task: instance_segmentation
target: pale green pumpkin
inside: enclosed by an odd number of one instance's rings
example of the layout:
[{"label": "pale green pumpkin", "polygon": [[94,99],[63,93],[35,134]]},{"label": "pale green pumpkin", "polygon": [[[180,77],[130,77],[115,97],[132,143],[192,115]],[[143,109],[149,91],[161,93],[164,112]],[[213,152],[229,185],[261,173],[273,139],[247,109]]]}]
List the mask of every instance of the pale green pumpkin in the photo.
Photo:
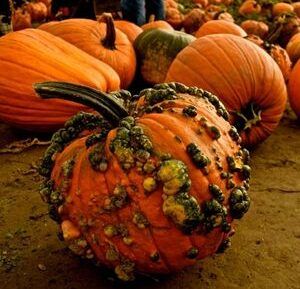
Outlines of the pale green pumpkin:
[{"label": "pale green pumpkin", "polygon": [[180,51],[187,46],[197,38],[183,32],[175,31],[171,31],[163,29],[151,29],[145,31],[139,35],[135,41],[134,46],[136,50],[139,62],[140,72],[144,80],[149,83],[152,84],[160,83],[164,81],[168,70],[172,62]]}]

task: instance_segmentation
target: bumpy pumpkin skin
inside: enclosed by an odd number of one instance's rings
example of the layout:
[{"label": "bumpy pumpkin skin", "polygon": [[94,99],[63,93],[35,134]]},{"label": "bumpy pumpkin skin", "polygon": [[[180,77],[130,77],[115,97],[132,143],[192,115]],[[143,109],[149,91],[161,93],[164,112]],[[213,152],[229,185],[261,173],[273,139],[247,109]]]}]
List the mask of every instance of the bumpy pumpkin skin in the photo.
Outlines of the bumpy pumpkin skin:
[{"label": "bumpy pumpkin skin", "polygon": [[197,38],[212,34],[231,34],[243,37],[247,36],[247,33],[239,26],[231,22],[224,20],[211,20],[202,25],[196,33],[195,35]]},{"label": "bumpy pumpkin skin", "polygon": [[[202,90],[174,84],[163,84],[155,88],[143,91],[138,106],[138,118],[129,117],[120,122],[121,127],[110,130],[99,117],[81,114],[68,122],[64,129],[55,134],[52,145],[46,153],[41,172],[49,178],[41,192],[43,199],[49,203],[52,217],[60,223],[62,235],[74,252],[82,256],[99,262],[114,270],[119,278],[126,281],[133,279],[133,271],[148,273],[164,274],[178,271],[213,253],[229,244],[228,238],[233,232],[230,224],[234,218],[240,218],[249,209],[249,199],[247,192],[250,171],[248,151],[239,146],[239,137],[235,130],[216,111],[225,118],[229,116],[217,98]],[[73,127],[77,128],[80,122],[82,130],[89,128],[92,132],[85,131],[82,135],[77,129],[75,140],[71,140],[68,131]],[[126,146],[126,140],[130,139],[131,145]]]},{"label": "bumpy pumpkin skin", "polygon": [[288,82],[289,101],[291,105],[292,108],[296,114],[299,119],[300,117],[300,70],[300,61],[298,61],[294,67],[290,75],[289,84]]},{"label": "bumpy pumpkin skin", "polygon": [[[219,34],[202,37],[196,40],[178,54],[169,69],[166,79],[167,82],[172,81],[180,81],[187,85],[200,87],[213,93],[219,97],[225,105],[231,114],[231,122],[235,124],[240,132],[244,145],[251,147],[261,142],[268,137],[277,126],[285,108],[287,96],[285,84],[282,74],[279,68],[272,58],[264,51],[256,45],[243,38],[232,35]],[[246,119],[244,119],[246,113]]]},{"label": "bumpy pumpkin skin", "polygon": [[163,82],[166,76],[169,67],[176,56],[180,51],[196,39],[196,38],[191,35],[182,32],[176,31],[170,31],[163,29],[151,29],[153,30],[148,30],[139,35],[134,44],[140,64],[140,69],[143,79],[147,82],[151,84],[155,84]]},{"label": "bumpy pumpkin skin", "polygon": [[[38,28],[59,37],[81,49],[92,56],[110,65],[119,75],[121,82],[121,88],[127,88],[131,83],[135,75],[136,65],[136,59],[134,49],[126,35],[121,31],[114,28],[113,20],[109,20],[111,24],[99,23],[97,21],[86,19],[69,19],[51,24],[40,25]],[[113,40],[113,35],[110,35],[110,31],[112,34],[114,29],[115,31],[115,40]],[[107,35],[107,43],[104,42]],[[112,16],[106,16],[109,18]]]},{"label": "bumpy pumpkin skin", "polygon": [[39,131],[53,131],[63,126],[65,121],[80,110],[87,110],[81,105],[60,100],[49,100],[43,101],[37,97],[32,87],[32,83],[49,80],[65,81],[88,85],[103,91],[111,91],[119,89],[120,85],[120,81],[116,72],[109,66],[102,62],[95,59],[81,50],[57,37],[37,29],[27,29],[21,31],[10,33],[0,38],[1,53],[0,66],[0,119],[5,122],[13,126],[28,130]]}]

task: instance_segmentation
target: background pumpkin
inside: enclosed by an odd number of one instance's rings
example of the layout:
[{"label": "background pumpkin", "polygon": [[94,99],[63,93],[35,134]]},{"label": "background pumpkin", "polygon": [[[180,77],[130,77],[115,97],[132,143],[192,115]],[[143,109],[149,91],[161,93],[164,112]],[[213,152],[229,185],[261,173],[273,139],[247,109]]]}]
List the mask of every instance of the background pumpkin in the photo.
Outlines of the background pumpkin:
[{"label": "background pumpkin", "polygon": [[12,17],[12,21],[13,31],[16,31],[28,28],[31,28],[31,17],[29,13],[24,9],[19,8],[15,10]]},{"label": "background pumpkin", "polygon": [[140,70],[142,76],[145,81],[152,84],[163,82],[166,76],[169,67],[174,59],[178,53],[180,51],[195,39],[192,35],[187,34],[183,32],[175,31],[170,31],[163,29],[150,29],[152,30],[147,30],[140,34],[136,40],[134,45],[136,50],[139,62]]},{"label": "background pumpkin", "polygon": [[0,120],[9,124],[24,129],[39,131],[52,131],[62,126],[67,119],[76,113],[81,110],[87,110],[83,106],[73,103],[60,100],[51,100],[43,101],[37,97],[33,89],[32,84],[39,81],[54,80],[66,81],[89,85],[104,91],[118,90],[120,82],[118,75],[111,67],[102,62],[95,59],[81,50],[57,37],[37,29],[27,29],[16,32],[10,33],[0,38],[1,53],[0,62]]},{"label": "background pumpkin", "polygon": [[185,32],[192,34],[196,32],[205,22],[204,18],[205,14],[205,13],[202,9],[196,8],[194,9],[193,9],[187,14],[185,16],[182,23]]},{"label": "background pumpkin", "polygon": [[290,13],[294,12],[294,7],[290,4],[282,2],[281,2],[273,5],[272,12],[273,17],[275,17],[285,13]]},{"label": "background pumpkin", "polygon": [[298,61],[293,69],[291,73],[289,82],[288,84],[289,100],[292,108],[298,117],[299,119],[300,117],[300,61]]},{"label": "background pumpkin", "polygon": [[279,68],[272,58],[264,51],[256,45],[240,37],[234,35],[216,34],[199,38],[179,53],[171,65],[167,74],[166,81],[180,81],[187,85],[200,87],[211,92],[219,97],[223,102],[231,114],[231,121],[237,128],[240,131],[244,146],[250,146],[256,145],[268,137],[277,126],[285,108],[287,95],[284,80],[281,72]]},{"label": "background pumpkin", "polygon": [[136,65],[136,59],[134,49],[128,38],[122,31],[115,29],[113,20],[111,15],[105,14],[102,18],[105,23],[98,23],[97,21],[86,19],[70,19],[54,23],[55,24],[47,24],[39,26],[38,28],[61,38],[65,40],[79,48],[98,59],[108,64],[118,73],[121,80],[121,87],[126,88],[130,85],[135,75]]},{"label": "background pumpkin", "polygon": [[42,2],[31,2],[27,4],[26,4],[25,8],[26,10],[31,16],[32,21],[36,21],[37,22],[45,20],[47,18],[48,12],[47,6]]},{"label": "background pumpkin", "polygon": [[261,21],[250,20],[246,20],[241,23],[241,28],[248,34],[253,34],[258,36],[263,39],[267,36],[269,29],[268,25]]},{"label": "background pumpkin", "polygon": [[116,20],[115,22],[114,20],[115,27],[121,31],[126,34],[126,35],[132,44],[133,43],[139,34],[142,33],[143,29],[131,22],[123,20]]},{"label": "background pumpkin", "polygon": [[174,30],[172,26],[170,24],[163,20],[155,20],[155,16],[153,15],[151,15],[148,23],[145,24],[140,27],[144,30],[144,31],[150,29],[156,28],[160,28],[170,30]]},{"label": "background pumpkin", "polygon": [[[67,122],[64,129],[57,132],[52,139],[53,143],[46,152],[40,171],[47,178],[41,191],[42,198],[50,204],[51,216],[60,224],[61,234],[74,252],[84,257],[98,261],[113,269],[119,278],[125,281],[132,280],[135,272],[164,274],[178,271],[219,250],[224,250],[230,243],[228,238],[233,232],[231,223],[234,218],[241,218],[249,207],[249,198],[247,193],[250,169],[248,151],[239,147],[239,136],[225,119],[229,115],[216,97],[200,89],[186,87],[180,84],[162,84],[142,92],[137,107],[133,113],[139,114],[138,118],[126,117],[126,111],[112,95],[108,97],[93,91],[68,85],[70,94],[60,89],[60,84],[36,84],[37,92],[47,99],[49,91],[54,91],[63,98],[76,100],[76,94],[84,102],[85,95],[95,96],[93,107],[97,109],[110,120],[114,120],[113,127],[120,123],[119,127],[112,129],[109,123],[98,116],[87,114],[80,114]],[[73,137],[68,134],[68,130],[74,130]],[[111,117],[108,108],[116,112]]]},{"label": "background pumpkin", "polygon": [[195,34],[197,38],[208,35],[213,34],[231,34],[243,37],[245,37],[247,34],[241,27],[231,22],[223,20],[211,20],[202,25],[199,29]]},{"label": "background pumpkin", "polygon": [[292,37],[288,43],[287,48],[286,46],[287,54],[288,52],[290,58],[293,63],[296,63],[297,61],[300,57],[300,33],[297,33]]}]

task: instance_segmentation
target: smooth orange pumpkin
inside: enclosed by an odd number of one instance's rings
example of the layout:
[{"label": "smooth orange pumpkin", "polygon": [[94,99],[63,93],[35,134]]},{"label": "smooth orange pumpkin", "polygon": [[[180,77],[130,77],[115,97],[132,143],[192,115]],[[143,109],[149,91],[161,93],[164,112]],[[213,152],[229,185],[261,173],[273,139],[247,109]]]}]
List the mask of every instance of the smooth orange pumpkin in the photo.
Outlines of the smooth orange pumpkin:
[{"label": "smooth orange pumpkin", "polygon": [[297,33],[292,37],[288,43],[287,47],[286,48],[287,53],[288,53],[290,58],[293,63],[296,63],[300,57],[300,33]]},{"label": "smooth orange pumpkin", "polygon": [[263,49],[272,57],[279,67],[281,71],[285,81],[288,82],[291,71],[292,64],[289,56],[286,50],[279,45],[271,44],[267,42],[262,40],[262,39],[255,35],[249,35],[245,38],[254,43]]},{"label": "smooth orange pumpkin", "polygon": [[[67,122],[64,129],[59,131],[53,136],[51,145],[46,152],[39,172],[46,177],[41,193],[42,199],[50,205],[50,216],[60,224],[60,235],[67,243],[71,250],[84,258],[92,259],[114,270],[118,278],[124,281],[133,281],[135,272],[163,274],[176,272],[218,251],[223,251],[230,243],[229,238],[233,232],[231,222],[235,219],[240,219],[248,210],[250,203],[248,193],[250,172],[248,151],[239,146],[240,137],[225,119],[228,114],[217,98],[208,92],[195,88],[189,88],[177,83],[163,84],[142,91],[137,106],[132,113],[138,117],[129,116],[126,110],[113,95],[104,95],[94,90],[69,85],[69,91],[59,89],[61,84],[36,84],[37,92],[47,99],[49,92],[55,91],[57,96],[76,101],[77,96],[85,105],[89,103],[103,115],[107,116],[106,120],[101,117],[85,113],[81,113]],[[69,130],[73,130],[73,135],[68,134]],[[115,111],[111,116],[110,110]]]},{"label": "smooth orange pumpkin", "polygon": [[231,34],[243,37],[245,37],[247,34],[241,27],[231,22],[223,20],[211,20],[202,25],[199,29],[195,34],[197,38],[212,34]]},{"label": "smooth orange pumpkin", "polygon": [[228,34],[216,34],[202,37],[197,39],[179,53],[171,65],[167,74],[166,81],[175,81],[179,80],[186,85],[199,87],[209,91],[218,96],[223,102],[231,114],[231,121],[236,127],[240,133],[244,144],[249,147],[258,144],[268,137],[277,126],[285,108],[287,96],[285,83],[281,72],[278,66],[272,58],[262,49],[244,38]]},{"label": "smooth orange pumpkin", "polygon": [[151,15],[148,23],[145,24],[140,27],[144,30],[144,31],[148,29],[159,28],[170,30],[174,30],[172,26],[167,22],[163,20],[155,20],[155,16],[153,15]]},{"label": "smooth orange pumpkin", "polygon": [[288,82],[289,101],[290,103],[292,108],[298,117],[299,119],[300,117],[300,61],[298,61],[294,67],[291,73],[289,83]]},{"label": "smooth orange pumpkin", "polygon": [[269,29],[268,25],[261,21],[250,20],[246,20],[241,23],[241,27],[244,29],[247,34],[253,34],[258,36],[263,39],[267,36]]},{"label": "smooth orange pumpkin", "polygon": [[239,9],[239,14],[244,15],[242,16],[254,14],[259,14],[261,11],[261,5],[257,2],[254,0],[248,0],[244,2],[243,2]]},{"label": "smooth orange pumpkin", "polygon": [[51,24],[40,25],[38,28],[61,38],[81,49],[94,57],[108,64],[118,73],[121,80],[121,88],[127,88],[131,83],[135,75],[136,67],[136,58],[133,46],[132,45],[126,35],[121,31],[115,28],[111,15],[107,14],[102,18],[105,23],[100,23],[96,21],[87,19],[69,19]]},{"label": "smooth orange pumpkin", "polygon": [[38,29],[26,29],[16,32],[10,33],[0,38],[1,53],[0,58],[0,120],[11,125],[24,129],[38,131],[52,131],[62,126],[67,119],[76,113],[81,110],[87,110],[83,106],[69,102],[58,100],[50,100],[44,101],[37,97],[32,87],[33,83],[48,80],[56,80],[72,82],[88,85],[103,91],[111,91],[119,88],[120,81],[118,75],[111,67],[87,54],[81,50],[59,38]]},{"label": "smooth orange pumpkin", "polygon": [[114,20],[115,27],[121,31],[126,34],[126,35],[132,44],[133,43],[139,34],[143,32],[142,28],[138,26],[131,22],[123,20],[116,20],[115,22]]},{"label": "smooth orange pumpkin", "polygon": [[294,7],[290,4],[281,2],[279,3],[275,3],[277,4],[273,5],[272,12],[273,17],[275,17],[285,13],[290,13],[294,12]]}]

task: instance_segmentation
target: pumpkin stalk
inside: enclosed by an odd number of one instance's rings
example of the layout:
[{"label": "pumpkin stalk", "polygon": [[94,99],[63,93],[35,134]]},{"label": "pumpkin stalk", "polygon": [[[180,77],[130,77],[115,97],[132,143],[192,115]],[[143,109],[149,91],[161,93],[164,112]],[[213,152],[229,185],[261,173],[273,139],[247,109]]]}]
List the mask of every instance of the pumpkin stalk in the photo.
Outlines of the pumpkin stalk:
[{"label": "pumpkin stalk", "polygon": [[105,23],[107,28],[106,29],[106,35],[101,41],[104,47],[113,50],[117,49],[116,48],[115,41],[116,43],[116,32],[114,23],[111,14],[107,13],[103,13],[100,18],[99,21]]},{"label": "pumpkin stalk", "polygon": [[118,96],[122,97],[122,95],[128,96],[128,93],[124,91],[112,93],[109,94],[92,88],[76,84],[69,83],[63,82],[43,82],[41,83],[35,83],[34,88],[36,92],[40,97],[44,99],[48,99],[57,98],[75,102],[85,105],[93,109],[101,114],[105,118],[113,125],[117,126],[120,120],[125,117],[129,115],[128,111],[124,108],[124,103]]}]

